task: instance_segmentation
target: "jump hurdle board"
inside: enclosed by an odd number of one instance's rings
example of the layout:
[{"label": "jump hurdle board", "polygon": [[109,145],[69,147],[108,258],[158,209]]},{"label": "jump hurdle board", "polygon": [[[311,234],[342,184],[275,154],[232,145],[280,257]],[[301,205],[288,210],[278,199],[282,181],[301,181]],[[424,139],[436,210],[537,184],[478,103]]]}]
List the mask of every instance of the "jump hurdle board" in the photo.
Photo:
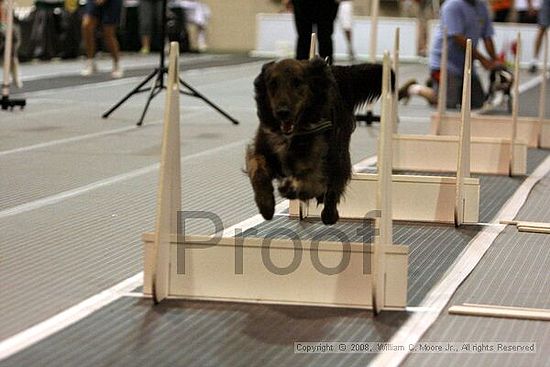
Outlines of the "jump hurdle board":
[{"label": "jump hurdle board", "polygon": [[[454,223],[454,215],[457,181],[456,177],[423,176],[413,175],[393,175],[392,179],[393,215],[393,220],[421,222]],[[364,174],[358,173],[354,174],[346,192],[346,196],[338,207],[341,218],[348,219],[360,219],[365,217],[366,213],[376,208],[375,201],[376,184],[378,179],[376,174]],[[479,178],[464,178],[464,211],[463,224],[472,224],[479,222],[479,197],[480,193]],[[314,200],[303,204],[302,209],[302,216],[315,218],[319,217],[324,206],[318,205]],[[293,218],[301,215],[297,206],[290,206],[290,214]]]},{"label": "jump hurdle board", "polygon": [[[394,149],[393,168],[397,170],[431,172],[456,172],[456,164],[459,153],[459,136],[415,135],[394,135]],[[479,137],[471,140],[470,146],[471,150],[470,170],[474,173],[507,175],[511,172],[513,176],[526,175],[527,152],[526,145],[522,142],[516,141],[512,143],[511,139],[501,138],[487,138]],[[459,129],[460,116],[456,124],[456,129]],[[509,157],[514,157],[511,163]]]},{"label": "jump hurdle board", "polygon": [[[540,148],[550,148],[550,120],[544,119],[541,125],[538,117],[518,117],[517,124],[517,139],[526,143],[528,147],[533,148],[539,147],[539,134],[540,136]],[[509,139],[512,133],[512,125],[509,116],[496,116],[472,114],[471,119],[471,129],[472,137],[492,137],[505,139]],[[431,115],[431,133],[443,135],[457,135],[459,129],[460,117],[459,113],[450,113],[446,112],[440,120],[437,114]],[[439,131],[436,130],[439,120]]]},{"label": "jump hurdle board", "polygon": [[[183,239],[173,235],[170,241],[170,255],[171,263],[169,277],[168,298],[180,298],[200,300],[297,305],[338,307],[372,309],[372,275],[370,271],[370,260],[373,255],[373,246],[369,244],[351,243],[343,248],[342,243],[328,242],[301,241],[301,247],[297,248],[293,241],[284,239],[234,238],[223,237],[215,246],[203,245],[211,238],[203,236],[187,236]],[[403,309],[406,305],[408,257],[408,247],[400,245],[386,245],[384,249],[386,276],[384,309]],[[145,248],[144,294],[152,294],[152,277],[154,233],[144,233],[143,240]],[[349,257],[349,264],[339,274],[326,274],[319,270],[318,260],[326,267],[336,267],[345,257]],[[294,263],[298,264],[287,274],[281,275],[271,271],[265,260],[266,251],[269,251],[269,261],[279,267],[285,267]],[[177,263],[179,245],[185,253],[184,264],[185,274],[181,272],[182,264]],[[241,254],[242,261],[242,274],[236,274],[235,254]],[[312,245],[316,249],[312,253]]]}]

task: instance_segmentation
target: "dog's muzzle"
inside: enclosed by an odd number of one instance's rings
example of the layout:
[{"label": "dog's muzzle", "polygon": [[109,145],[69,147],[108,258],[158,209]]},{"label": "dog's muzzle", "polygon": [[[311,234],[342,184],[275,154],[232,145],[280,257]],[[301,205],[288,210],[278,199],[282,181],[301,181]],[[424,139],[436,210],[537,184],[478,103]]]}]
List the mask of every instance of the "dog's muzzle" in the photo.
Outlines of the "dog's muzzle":
[{"label": "dog's muzzle", "polygon": [[280,125],[281,131],[285,134],[290,134],[293,132],[294,128],[294,122],[291,117],[291,112],[289,108],[285,107],[282,107],[277,109],[275,114],[277,119],[280,121]]}]

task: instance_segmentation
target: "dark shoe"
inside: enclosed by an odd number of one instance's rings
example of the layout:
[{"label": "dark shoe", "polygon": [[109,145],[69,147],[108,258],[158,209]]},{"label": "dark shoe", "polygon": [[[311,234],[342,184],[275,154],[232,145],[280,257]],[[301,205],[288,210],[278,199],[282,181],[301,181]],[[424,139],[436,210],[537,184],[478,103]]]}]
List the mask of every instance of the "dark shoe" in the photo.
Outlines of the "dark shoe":
[{"label": "dark shoe", "polygon": [[398,99],[399,101],[404,100],[404,103],[407,104],[410,97],[409,93],[408,92],[408,88],[412,85],[417,84],[417,80],[415,79],[409,79],[405,84],[401,86],[398,92]]}]

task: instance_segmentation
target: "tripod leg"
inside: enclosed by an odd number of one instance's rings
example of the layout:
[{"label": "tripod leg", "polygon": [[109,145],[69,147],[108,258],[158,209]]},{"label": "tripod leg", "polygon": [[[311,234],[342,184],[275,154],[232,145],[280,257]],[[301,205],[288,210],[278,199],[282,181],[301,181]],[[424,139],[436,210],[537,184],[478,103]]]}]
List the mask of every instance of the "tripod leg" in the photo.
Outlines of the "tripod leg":
[{"label": "tripod leg", "polygon": [[232,122],[233,124],[238,125],[239,123],[238,121],[223,110],[208,99],[180,78],[179,80],[181,84],[192,92],[192,95],[203,100],[206,103],[217,111]]},{"label": "tripod leg", "polygon": [[124,97],[107,111],[102,115],[102,118],[108,118],[112,112],[113,112],[131,97],[135,94],[142,92],[140,89],[148,82],[154,77],[158,74],[158,69],[156,69],[148,75],[144,80],[133,89]]},{"label": "tripod leg", "polygon": [[143,122],[145,116],[151,101],[163,88],[162,84],[160,83],[163,77],[163,71],[161,70],[157,75],[151,86],[149,95],[145,104],[144,109],[140,118],[136,125],[138,126],[142,126]]}]

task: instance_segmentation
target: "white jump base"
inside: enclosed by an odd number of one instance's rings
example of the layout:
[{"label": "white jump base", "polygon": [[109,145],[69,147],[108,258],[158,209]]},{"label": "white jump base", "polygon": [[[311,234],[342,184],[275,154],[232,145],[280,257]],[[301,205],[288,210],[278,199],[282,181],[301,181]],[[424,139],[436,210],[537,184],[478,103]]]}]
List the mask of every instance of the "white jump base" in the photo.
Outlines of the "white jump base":
[{"label": "white jump base", "polygon": [[[539,134],[540,136],[540,148],[550,148],[550,120],[546,119],[541,122],[537,117],[517,117],[517,139],[526,143],[528,147],[533,148],[539,147]],[[491,137],[509,139],[512,134],[512,117],[503,116],[474,115],[471,115],[471,131],[472,137]],[[431,119],[432,134],[447,135],[457,135],[459,130],[460,114],[456,113],[446,113],[439,123],[439,132],[436,131],[439,118],[438,114],[432,114]]]},{"label": "white jump base", "polygon": [[[429,172],[455,172],[459,153],[459,136],[417,135],[394,135],[393,168],[397,170],[407,170]],[[503,175],[525,175],[527,168],[527,147],[525,143],[517,141],[512,144],[511,139],[497,138],[488,138],[478,137],[470,140],[470,169],[472,173]],[[460,120],[456,122],[457,135]],[[510,149],[514,149],[513,155]]]},{"label": "white jump base", "polygon": [[[302,248],[297,248],[291,240],[283,239],[274,239],[269,242],[269,259],[278,267],[283,268],[289,266],[295,258],[302,257],[298,267],[288,274],[280,275],[271,272],[264,262],[262,254],[264,239],[254,238],[222,238],[217,245],[208,248],[203,245],[211,237],[201,236],[186,236],[185,241],[178,242],[178,238],[173,234],[170,243],[170,265],[168,298],[196,300],[318,306],[372,309],[371,274],[365,274],[364,265],[366,260],[368,271],[372,255],[372,244],[350,243],[348,250],[344,250],[341,243],[324,241],[318,242],[319,248],[315,253],[323,266],[329,268],[336,268],[345,256],[349,256],[349,265],[337,274],[326,274],[316,268],[312,261],[311,241],[301,241]],[[406,305],[408,257],[408,247],[400,245],[384,246],[386,277],[384,310],[403,310]],[[152,294],[152,275],[154,233],[144,233],[143,238],[145,254],[144,265],[144,294]],[[177,245],[185,246],[180,251],[185,251],[185,274],[178,274],[177,253]],[[235,274],[235,254],[242,250],[242,274]]]},{"label": "white jump base", "polygon": [[[455,201],[457,186],[457,177],[405,175],[392,175],[393,219],[400,221],[450,223],[455,223]],[[376,194],[377,174],[368,174],[358,173],[353,175],[352,179],[347,189],[345,197],[338,207],[340,217],[346,219],[364,219],[368,212],[376,209]],[[464,178],[464,215],[462,223],[467,224],[473,224],[479,222],[479,205],[480,189],[479,178]],[[318,204],[313,200],[302,204],[302,218],[319,218],[324,206]],[[289,211],[291,217],[300,217],[298,205],[291,205]]]}]

